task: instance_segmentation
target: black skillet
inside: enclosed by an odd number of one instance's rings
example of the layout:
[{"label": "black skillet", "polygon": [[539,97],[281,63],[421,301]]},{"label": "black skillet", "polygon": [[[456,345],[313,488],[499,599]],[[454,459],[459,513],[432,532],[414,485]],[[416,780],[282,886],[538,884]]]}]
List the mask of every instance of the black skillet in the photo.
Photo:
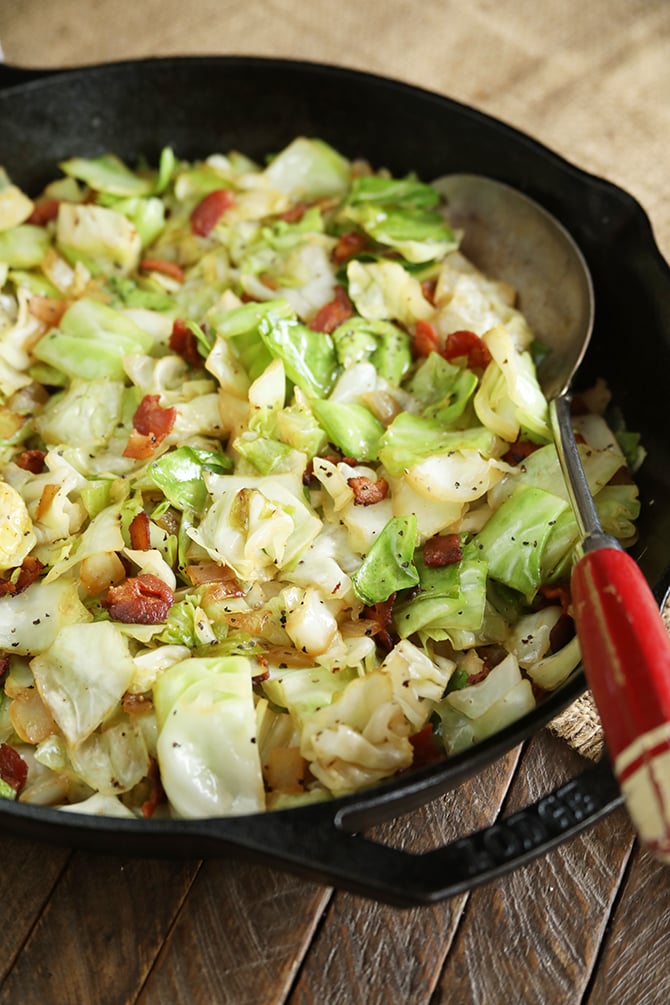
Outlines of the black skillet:
[{"label": "black skillet", "polygon": [[[665,413],[670,362],[670,270],[657,249],[648,220],[638,203],[625,192],[581,171],[525,135],[464,105],[398,82],[344,69],[298,62],[240,57],[152,59],[49,73],[0,66],[0,162],[15,182],[33,194],[56,175],[58,162],[73,155],[91,156],[113,151],[132,164],[142,157],[155,163],[162,147],[170,144],[182,159],[235,148],[260,159],[300,134],[321,137],[351,158],[361,156],[400,175],[414,169],[425,181],[450,172],[489,174],[526,192],[553,213],[575,237],[591,269],[596,293],[596,324],[592,344],[578,379],[586,385],[600,375],[607,380],[630,428],[641,432],[648,456],[637,478],[644,503],[634,555],[661,602],[670,580],[670,439],[665,434]],[[8,833],[99,851],[178,857],[247,855],[308,877],[398,905],[430,903],[486,882],[536,857],[595,822],[622,802],[607,759],[527,809],[444,847],[418,855],[380,845],[361,834],[374,824],[410,810],[450,789],[540,729],[585,690],[581,672],[533,712],[470,751],[436,765],[411,772],[357,795],[290,811],[227,819],[148,821],[92,817],[1,800],[0,824]]]}]

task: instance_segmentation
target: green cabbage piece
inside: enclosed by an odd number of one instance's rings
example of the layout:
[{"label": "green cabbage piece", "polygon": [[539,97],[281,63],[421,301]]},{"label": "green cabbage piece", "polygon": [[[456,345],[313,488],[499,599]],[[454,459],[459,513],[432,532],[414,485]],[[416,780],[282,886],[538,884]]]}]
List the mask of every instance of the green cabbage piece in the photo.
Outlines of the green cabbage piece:
[{"label": "green cabbage piece", "polygon": [[420,319],[427,319],[433,315],[433,308],[423,295],[420,282],[406,271],[400,263],[391,261],[365,263],[352,259],[347,267],[348,293],[360,316],[370,320],[394,320],[409,327]]},{"label": "green cabbage piece", "polygon": [[262,688],[268,699],[277,707],[288,709],[301,722],[306,722],[316,710],[329,704],[337,694],[345,688],[348,682],[357,676],[356,668],[338,668],[336,672],[331,667],[315,666],[307,668],[272,669],[270,678],[263,682]]},{"label": "green cabbage piece", "polygon": [[86,380],[107,379],[119,381],[124,379],[123,355],[130,353],[149,353],[155,341],[150,335],[122,313],[98,301],[88,298],[81,298],[73,303],[63,315],[59,327],[51,329],[35,346],[33,352],[35,357],[74,378],[78,377]]},{"label": "green cabbage piece", "polygon": [[152,462],[148,469],[148,476],[161,490],[170,504],[180,510],[191,510],[197,513],[202,512],[208,497],[208,492],[203,473],[207,471],[224,475],[232,466],[232,461],[227,456],[200,448],[188,446],[183,446],[170,451]]},{"label": "green cabbage piece", "polygon": [[405,638],[419,631],[426,637],[438,640],[449,638],[451,631],[477,631],[482,625],[486,601],[487,562],[477,559],[468,559],[442,567],[427,567],[421,556],[416,555],[415,563],[419,576],[419,591],[414,598],[398,605],[394,611],[394,621],[401,637]]},{"label": "green cabbage piece", "polygon": [[158,726],[157,753],[163,787],[176,814],[182,817],[210,817],[253,813],[265,809],[265,797],[259,755],[256,742],[256,716],[252,688],[252,678],[257,662],[241,655],[219,658],[191,658],[172,665],[158,679],[152,691]]},{"label": "green cabbage piece", "polygon": [[477,376],[469,369],[455,366],[445,359],[438,352],[431,352],[418,367],[404,388],[423,405],[422,416],[437,421],[446,428],[461,418],[478,384]]},{"label": "green cabbage piece", "polygon": [[414,415],[408,412],[401,412],[387,428],[380,441],[378,453],[379,458],[388,472],[395,477],[401,476],[405,471],[426,458],[459,450],[476,450],[485,455],[490,454],[495,444],[495,435],[484,427],[478,427],[462,430],[446,430],[438,420]]},{"label": "green cabbage piece", "polygon": [[478,556],[487,562],[490,576],[531,599],[542,582],[542,565],[543,553],[556,522],[568,507],[567,502],[553,494],[533,486],[520,484],[513,493],[493,514],[484,527],[475,537],[467,549],[473,556]]},{"label": "green cabbage piece", "polygon": [[0,232],[0,261],[13,269],[30,269],[39,266],[48,251],[50,244],[50,236],[45,228],[25,223],[4,231]]},{"label": "green cabbage piece", "polygon": [[384,433],[384,427],[371,411],[364,406],[356,403],[347,403],[330,400],[313,399],[311,407],[320,424],[325,431],[329,441],[338,447],[344,455],[359,460],[374,460],[377,456],[379,444]]},{"label": "green cabbage piece", "polygon": [[338,361],[344,369],[368,359],[374,366],[379,375],[393,385],[398,386],[412,365],[411,342],[409,335],[397,326],[387,321],[375,321],[357,317],[353,317],[334,329],[332,337]]},{"label": "green cabbage piece", "polygon": [[133,172],[114,154],[106,154],[99,157],[90,159],[75,157],[60,163],[61,170],[67,175],[85,183],[96,191],[113,195],[130,197],[146,195],[151,192],[153,185],[151,177],[141,177]]},{"label": "green cabbage piece", "polygon": [[394,593],[406,588],[414,586],[419,582],[419,575],[414,562],[417,533],[416,517],[411,516],[393,517],[384,527],[357,571],[351,577],[355,594],[364,603],[369,605],[385,601]]},{"label": "green cabbage piece", "polygon": [[287,376],[310,398],[324,398],[330,393],[338,373],[338,365],[332,337],[326,333],[314,331],[301,323],[294,316],[287,316],[286,310],[280,313],[265,312],[259,322],[258,331],[265,345],[273,357],[283,360]]},{"label": "green cabbage piece", "polygon": [[74,378],[66,391],[52,397],[35,421],[36,427],[46,444],[89,445],[100,445],[107,442],[121,416],[123,403],[124,385],[121,381],[104,379],[86,380]]}]

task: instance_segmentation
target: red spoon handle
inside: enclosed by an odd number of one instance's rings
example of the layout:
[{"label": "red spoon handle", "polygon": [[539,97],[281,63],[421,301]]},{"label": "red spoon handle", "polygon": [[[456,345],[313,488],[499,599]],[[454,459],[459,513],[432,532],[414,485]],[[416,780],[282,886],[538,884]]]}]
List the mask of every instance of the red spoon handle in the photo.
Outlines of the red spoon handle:
[{"label": "red spoon handle", "polygon": [[587,552],[574,568],[572,578],[573,609],[586,675],[599,712],[610,756],[631,817],[645,846],[664,861],[670,862],[670,639],[652,593],[637,565],[626,553],[614,548],[606,547]]}]

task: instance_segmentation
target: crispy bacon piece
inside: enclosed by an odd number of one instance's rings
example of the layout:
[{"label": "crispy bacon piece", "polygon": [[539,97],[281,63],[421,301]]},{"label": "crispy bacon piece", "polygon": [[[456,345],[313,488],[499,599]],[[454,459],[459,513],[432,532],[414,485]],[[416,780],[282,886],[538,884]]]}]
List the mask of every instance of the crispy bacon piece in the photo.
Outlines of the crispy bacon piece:
[{"label": "crispy bacon piece", "polygon": [[223,596],[244,596],[244,591],[240,585],[238,580],[233,571],[229,566],[213,561],[185,566],[185,571],[191,582],[196,587],[205,584],[217,584],[224,588]]},{"label": "crispy bacon piece", "polygon": [[538,449],[538,445],[528,440],[518,440],[511,444],[507,452],[502,456],[502,460],[507,463],[513,465],[518,465],[524,460],[533,452]]},{"label": "crispy bacon piece", "polygon": [[367,245],[367,239],[364,234],[354,231],[342,233],[331,255],[332,261],[336,264],[342,264],[363,251]]},{"label": "crispy bacon piece", "polygon": [[304,201],[299,201],[287,210],[279,215],[279,219],[289,223],[296,223],[301,221],[305,214],[312,204]]},{"label": "crispy bacon piece", "polygon": [[459,534],[448,534],[446,535],[436,535],[425,542],[423,551],[424,563],[430,567],[440,567],[459,562],[462,558],[462,551]]},{"label": "crispy bacon piece", "polygon": [[10,667],[10,657],[5,654],[0,655],[0,678],[4,676],[8,671]]},{"label": "crispy bacon piece", "polygon": [[113,620],[131,624],[159,624],[164,622],[174,601],[174,591],[158,577],[150,573],[143,573],[136,577],[128,578],[118,585],[110,588],[102,602],[103,607],[108,609]]},{"label": "crispy bacon piece", "polygon": [[392,621],[392,611],[396,596],[394,592],[386,601],[379,602],[372,606],[366,606],[363,611],[363,617],[373,622],[374,626],[371,634],[375,637],[378,644],[389,653],[395,644]]},{"label": "crispy bacon piece", "polygon": [[30,297],[28,304],[28,312],[48,326],[54,326],[58,325],[63,315],[69,306],[69,302],[61,298],[43,296],[35,294]]},{"label": "crispy bacon piece", "polygon": [[235,198],[233,192],[227,189],[216,189],[208,194],[199,202],[191,213],[190,221],[191,233],[200,236],[207,237],[227,210],[235,204]]},{"label": "crispy bacon piece", "polygon": [[434,279],[429,279],[421,281],[421,289],[424,297],[433,307],[435,304],[435,296],[437,285],[437,281]]},{"label": "crispy bacon piece", "polygon": [[17,466],[34,474],[39,474],[43,472],[45,468],[44,462],[46,455],[44,451],[37,449],[30,449],[22,452],[16,461]]},{"label": "crispy bacon piece", "polygon": [[354,504],[366,506],[380,502],[388,495],[388,483],[383,477],[375,481],[365,476],[350,477],[347,482],[354,494]]},{"label": "crispy bacon piece", "polygon": [[322,306],[310,323],[309,326],[312,330],[330,334],[341,324],[353,316],[354,312],[351,302],[345,289],[339,285],[335,287],[333,300]]},{"label": "crispy bacon piece", "polygon": [[46,198],[36,200],[31,215],[27,218],[27,223],[39,226],[44,226],[49,222],[57,217],[60,203],[58,200]]},{"label": "crispy bacon piece", "polygon": [[132,549],[145,551],[150,549],[150,521],[147,513],[143,511],[136,514],[129,526],[129,532]]},{"label": "crispy bacon piece", "polygon": [[181,319],[174,320],[169,342],[169,346],[172,351],[179,355],[187,362],[195,367],[202,367],[203,360],[199,353],[197,339],[185,321]]},{"label": "crispy bacon piece", "polygon": [[426,766],[444,758],[444,753],[440,751],[434,738],[432,725],[429,721],[420,731],[409,737],[409,741],[413,749],[413,756],[412,767],[416,768]]},{"label": "crispy bacon piece", "polygon": [[442,356],[449,361],[463,357],[467,358],[467,366],[471,369],[484,369],[492,359],[488,348],[481,338],[474,332],[466,330],[459,330],[451,333],[447,336],[444,347],[441,351]]},{"label": "crispy bacon piece", "polygon": [[142,813],[144,818],[151,818],[159,805],[167,800],[161,781],[158,763],[155,758],[149,757],[149,768],[147,774],[147,780],[149,784],[149,795],[142,805]]},{"label": "crispy bacon piece", "polygon": [[40,560],[32,556],[27,556],[23,561],[18,575],[16,579],[10,578],[0,578],[0,596],[14,595],[22,592],[29,586],[38,579],[40,573],[44,566]]},{"label": "crispy bacon piece", "polygon": [[17,795],[21,792],[26,783],[28,774],[28,767],[26,762],[15,749],[4,742],[0,744],[0,778],[6,783],[15,791]]},{"label": "crispy bacon piece", "polygon": [[140,403],[133,417],[133,429],[123,454],[127,457],[144,460],[152,456],[155,449],[170,433],[176,420],[176,411],[173,407],[163,408],[160,404],[160,395],[145,395]]},{"label": "crispy bacon piece", "polygon": [[416,357],[427,357],[432,351],[439,351],[439,337],[436,329],[430,322],[420,319],[416,323],[414,336],[412,342],[412,346],[413,352]]},{"label": "crispy bacon piece", "polygon": [[185,275],[181,266],[177,263],[166,259],[148,257],[140,261],[139,268],[142,271],[152,271],[160,273],[174,279],[180,283],[184,283]]}]

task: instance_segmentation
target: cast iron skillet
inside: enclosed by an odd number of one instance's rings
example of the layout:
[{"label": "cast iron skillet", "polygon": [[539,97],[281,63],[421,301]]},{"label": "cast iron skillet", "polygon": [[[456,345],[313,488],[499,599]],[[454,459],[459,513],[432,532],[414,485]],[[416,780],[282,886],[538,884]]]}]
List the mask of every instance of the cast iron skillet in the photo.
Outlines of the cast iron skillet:
[{"label": "cast iron skillet", "polygon": [[[15,182],[34,194],[55,175],[58,161],[73,155],[93,156],[112,150],[132,163],[142,156],[154,164],[163,145],[171,144],[180,157],[191,158],[235,148],[260,159],[300,134],[321,137],[350,157],[364,156],[399,175],[414,169],[425,181],[451,171],[488,174],[527,192],[558,217],[576,238],[592,270],[597,304],[595,335],[579,379],[587,384],[599,375],[607,379],[631,429],[640,430],[649,455],[638,477],[644,503],[635,555],[661,602],[670,577],[670,444],[665,434],[665,406],[670,365],[670,270],[659,254],[645,212],[629,195],[600,179],[589,176],[523,134],[466,106],[399,82],[334,67],[273,59],[214,57],[136,61],[48,74],[0,66],[0,160]],[[188,821],[139,821],[93,817],[1,801],[0,825],[15,834],[100,851],[174,857],[245,855],[397,905],[430,903],[491,880],[555,846],[613,809],[622,800],[606,759],[526,810],[451,844],[420,855],[381,846],[361,834],[373,824],[407,811],[443,793],[539,729],[585,690],[580,672],[534,712],[468,752],[437,765],[410,772],[358,795],[299,809],[245,817]]]}]

